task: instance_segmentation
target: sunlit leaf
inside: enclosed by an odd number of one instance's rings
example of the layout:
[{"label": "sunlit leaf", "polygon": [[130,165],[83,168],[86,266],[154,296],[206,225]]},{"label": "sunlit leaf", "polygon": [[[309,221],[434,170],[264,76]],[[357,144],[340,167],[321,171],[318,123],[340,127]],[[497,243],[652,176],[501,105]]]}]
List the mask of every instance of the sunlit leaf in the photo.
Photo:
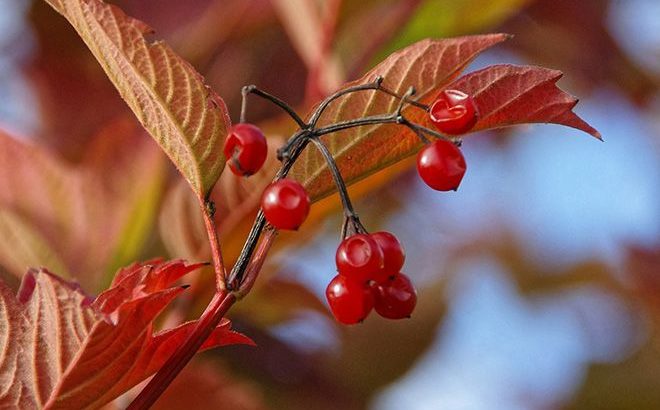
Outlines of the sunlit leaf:
[{"label": "sunlit leaf", "polygon": [[[152,321],[184,288],[180,286],[171,286],[173,282],[201,265],[188,265],[180,261],[155,262],[147,264],[135,264],[119,271],[111,288],[94,299],[84,294],[76,283],[65,281],[45,270],[32,270],[27,272],[16,297],[4,283],[0,282],[0,350],[5,353],[0,358],[0,385],[4,387],[0,397],[0,408],[96,408],[112,400],[158,370],[192,329],[193,323],[185,323],[175,328],[154,333]],[[230,323],[224,319],[204,343],[204,348],[240,343],[251,343],[250,339],[230,330]]]},{"label": "sunlit leaf", "polygon": [[[409,86],[414,86],[423,102],[432,99],[438,91],[452,81],[480,52],[508,38],[505,34],[493,34],[438,40],[423,40],[393,54],[361,78],[346,86],[370,82],[378,75],[384,76],[383,86],[403,94]],[[419,141],[415,134],[402,126],[390,125],[376,125],[351,129],[323,138],[339,164],[343,176],[350,184],[415,152],[419,147]],[[391,113],[397,105],[396,99],[374,91],[349,94],[331,105],[321,118],[320,125],[376,114]],[[333,183],[322,156],[310,146],[292,169],[291,175],[303,183],[313,199],[318,199],[333,191]],[[420,116],[419,109],[409,108],[404,112],[413,119],[413,115]]]},{"label": "sunlit leaf", "polygon": [[224,157],[221,151],[223,141],[230,122],[225,105],[221,98],[205,85],[203,79],[189,63],[177,56],[171,48],[162,42],[149,43],[143,36],[152,30],[144,23],[126,15],[117,7],[98,0],[46,0],[50,5],[67,18],[88,46],[124,99],[144,126],[158,142],[191,185],[198,196],[205,197],[214,185],[224,166]]},{"label": "sunlit leaf", "polygon": [[556,86],[556,82],[564,75],[559,71],[533,66],[493,65],[466,75],[447,86],[448,88],[457,89],[472,95],[479,109],[480,117],[472,131],[525,123],[555,123],[579,129],[599,139],[601,134],[570,110],[579,102],[576,98],[564,92]]}]

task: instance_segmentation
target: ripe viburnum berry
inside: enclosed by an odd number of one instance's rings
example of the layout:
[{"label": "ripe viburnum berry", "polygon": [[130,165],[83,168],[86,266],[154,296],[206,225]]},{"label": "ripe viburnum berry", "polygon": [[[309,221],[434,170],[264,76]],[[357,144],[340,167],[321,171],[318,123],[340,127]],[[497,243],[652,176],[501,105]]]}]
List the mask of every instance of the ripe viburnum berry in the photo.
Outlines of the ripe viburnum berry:
[{"label": "ripe viburnum berry", "polygon": [[443,191],[456,190],[458,187],[466,171],[466,162],[461,152],[453,143],[442,140],[438,140],[423,148],[419,153],[417,159],[417,169],[420,176],[428,186],[436,190]]},{"label": "ripe viburnum berry", "polygon": [[408,276],[402,273],[400,273],[390,278],[386,283],[378,285],[375,291],[375,310],[382,317],[390,319],[396,319],[409,318],[414,310],[417,300],[417,293],[415,288]]},{"label": "ripe viburnum berry", "polygon": [[248,176],[253,174],[260,170],[266,160],[267,154],[267,142],[265,137],[259,128],[251,124],[245,123],[239,123],[232,126],[226,139],[224,145],[224,154],[230,169],[235,174],[239,176]]},{"label": "ripe viburnum berry", "polygon": [[478,118],[478,114],[476,106],[472,97],[465,93],[457,90],[443,90],[429,108],[429,115],[432,122],[439,131],[445,134],[455,135],[464,133],[470,130],[476,123]]},{"label": "ripe viburnum berry", "polygon": [[302,185],[294,180],[288,179],[282,179],[272,183],[264,190],[261,203],[262,210],[267,221],[274,227],[278,229],[291,230],[296,230],[304,221],[309,213],[310,205],[310,199]]},{"label": "ripe viburnum berry", "polygon": [[332,280],[326,289],[326,297],[332,312],[336,320],[344,324],[355,324],[361,322],[368,316],[374,305],[374,294],[370,287],[363,283],[353,280],[342,275],[337,275]]},{"label": "ripe viburnum berry", "polygon": [[372,233],[371,236],[377,243],[383,252],[384,258],[384,269],[380,272],[382,273],[373,279],[380,283],[381,282],[385,282],[389,277],[397,274],[403,266],[405,258],[405,253],[403,248],[396,236],[389,232],[382,231],[380,232]]},{"label": "ripe viburnum berry", "polygon": [[340,244],[336,252],[336,263],[339,274],[347,277],[360,283],[365,283],[376,278],[381,276],[384,268],[384,257],[382,249],[371,235],[365,234],[356,234],[344,239]]}]

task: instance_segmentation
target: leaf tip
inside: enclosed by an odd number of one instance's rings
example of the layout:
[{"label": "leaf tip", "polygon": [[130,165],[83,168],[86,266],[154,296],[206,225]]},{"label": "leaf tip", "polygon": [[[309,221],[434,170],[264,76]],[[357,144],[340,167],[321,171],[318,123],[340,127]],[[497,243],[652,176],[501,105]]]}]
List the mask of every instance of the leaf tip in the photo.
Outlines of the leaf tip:
[{"label": "leaf tip", "polygon": [[23,277],[18,290],[17,295],[17,300],[21,303],[27,303],[31,297],[33,293],[36,286],[36,276],[39,272],[33,268],[29,268]]}]

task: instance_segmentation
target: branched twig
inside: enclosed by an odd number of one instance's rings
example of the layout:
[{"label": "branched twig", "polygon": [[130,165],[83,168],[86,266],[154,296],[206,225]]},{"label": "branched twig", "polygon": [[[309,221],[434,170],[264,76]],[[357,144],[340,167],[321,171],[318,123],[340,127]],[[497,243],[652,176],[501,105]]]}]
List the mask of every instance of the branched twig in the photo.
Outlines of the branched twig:
[{"label": "branched twig", "polygon": [[[380,124],[396,124],[405,126],[413,131],[424,143],[428,143],[427,135],[456,142],[461,139],[446,136],[410,121],[404,117],[402,110],[408,104],[425,110],[429,108],[411,98],[415,90],[411,86],[403,96],[382,87],[383,78],[379,76],[373,82],[346,88],[335,93],[327,98],[317,106],[307,123],[285,102],[270,94],[260,90],[254,86],[247,86],[242,89],[243,98],[240,118],[241,122],[245,121],[248,94],[255,94],[271,102],[281,108],[301,127],[278,152],[278,158],[283,162],[274,180],[285,178],[298,158],[310,141],[317,147],[325,159],[341,198],[345,216],[342,226],[342,238],[358,233],[367,233],[354,210],[347,191],[345,182],[331,153],[319,137],[323,135],[343,130],[362,126]],[[214,296],[191,333],[182,345],[168,360],[131,404],[128,408],[134,410],[149,408],[194,355],[235,301],[243,297],[249,292],[257,278],[269,250],[277,234],[275,229],[267,226],[263,211],[259,211],[240,254],[229,275],[225,271],[215,224],[213,218],[215,210],[213,202],[207,199],[201,204],[212,253],[218,289]],[[340,122],[317,128],[316,124],[327,107],[334,101],[347,94],[366,90],[376,90],[400,99],[394,113],[372,116]],[[260,241],[265,228],[267,233]]]}]

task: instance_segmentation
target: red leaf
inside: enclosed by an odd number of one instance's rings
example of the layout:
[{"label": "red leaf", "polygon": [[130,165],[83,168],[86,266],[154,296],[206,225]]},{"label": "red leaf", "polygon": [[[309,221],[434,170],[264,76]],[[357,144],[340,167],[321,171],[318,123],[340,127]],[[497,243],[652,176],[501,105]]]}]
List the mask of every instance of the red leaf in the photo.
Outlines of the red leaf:
[{"label": "red leaf", "polygon": [[555,123],[579,129],[599,139],[601,134],[570,110],[579,102],[576,98],[557,88],[556,83],[563,75],[560,71],[532,66],[494,65],[468,74],[449,84],[447,88],[460,90],[472,95],[479,109],[480,118],[472,131],[476,131],[524,123]]},{"label": "red leaf", "polygon": [[[414,86],[422,102],[430,102],[442,88],[459,76],[462,70],[482,52],[508,38],[507,34],[489,34],[434,40],[427,39],[416,43],[394,53],[359,79],[341,88],[372,82],[377,75],[384,76],[383,85],[398,93],[404,93],[409,86]],[[419,140],[413,132],[403,127],[389,124],[355,128],[322,137],[334,156],[346,181],[352,183],[417,152],[420,146]],[[319,126],[369,115],[392,113],[398,103],[396,99],[379,92],[369,91],[346,95],[329,106],[320,119]],[[314,201],[333,192],[335,188],[324,159],[317,150],[310,146],[292,168],[290,175],[302,183]],[[412,121],[419,122],[425,117],[424,112],[414,108],[409,108],[403,111]]]},{"label": "red leaf", "polygon": [[[196,322],[189,322],[172,329],[153,334],[152,320],[185,288],[171,283],[202,264],[187,265],[182,261],[159,262],[152,261],[146,264],[135,264],[119,271],[111,288],[94,299],[84,294],[77,284],[68,282],[45,270],[31,270],[26,274],[16,298],[4,283],[0,282],[0,351],[5,353],[0,359],[0,407],[39,408],[84,408],[99,407],[117,397],[157,371],[193,328]],[[230,330],[229,320],[223,320],[204,344],[204,348],[240,343],[253,344],[249,338]]]}]

